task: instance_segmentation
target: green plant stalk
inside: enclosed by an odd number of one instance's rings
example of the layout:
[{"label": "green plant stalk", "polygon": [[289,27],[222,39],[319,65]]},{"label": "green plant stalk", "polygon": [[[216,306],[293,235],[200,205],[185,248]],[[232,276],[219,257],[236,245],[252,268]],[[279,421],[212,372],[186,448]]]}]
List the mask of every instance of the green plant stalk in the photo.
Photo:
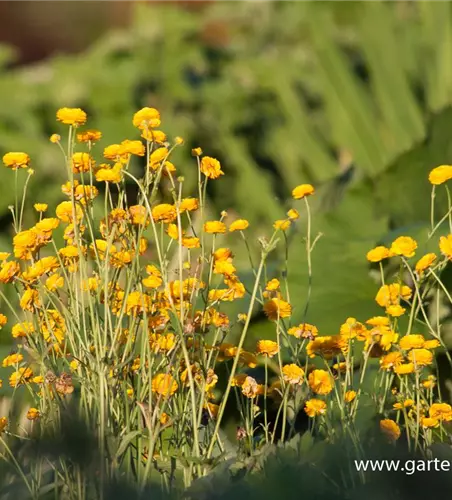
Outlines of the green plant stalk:
[{"label": "green plant stalk", "polygon": [[265,261],[268,253],[264,250],[262,251],[261,260],[258,269],[255,282],[245,323],[237,348],[237,352],[234,359],[233,364],[227,386],[219,409],[214,431],[212,438],[208,447],[206,455],[209,460],[211,456],[214,448],[221,423],[231,388],[232,380],[235,375],[238,365],[241,350],[243,346],[250,323],[256,297],[259,286],[260,279],[263,269]]}]

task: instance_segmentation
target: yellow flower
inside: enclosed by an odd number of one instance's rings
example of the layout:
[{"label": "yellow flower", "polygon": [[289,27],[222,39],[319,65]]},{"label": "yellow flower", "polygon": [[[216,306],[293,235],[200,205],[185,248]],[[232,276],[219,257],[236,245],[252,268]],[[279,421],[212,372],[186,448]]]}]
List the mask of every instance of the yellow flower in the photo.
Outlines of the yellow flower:
[{"label": "yellow flower", "polygon": [[64,285],[64,278],[58,274],[53,274],[53,275],[49,277],[46,281],[45,285],[48,290],[53,292],[57,290],[58,288],[62,288]]},{"label": "yellow flower", "polygon": [[429,174],[429,180],[431,184],[435,185],[439,185],[451,179],[452,179],[452,165],[441,165],[431,170]]},{"label": "yellow flower", "polygon": [[422,381],[422,386],[426,389],[433,389],[436,385],[436,377],[433,375],[429,375],[426,380]]},{"label": "yellow flower", "polygon": [[410,362],[411,363],[401,363],[397,365],[394,366],[394,372],[399,375],[405,375],[409,374],[414,373],[415,369],[414,364]]},{"label": "yellow flower", "polygon": [[153,151],[150,156],[149,163],[150,168],[157,171],[162,161],[166,160],[169,154],[169,150],[165,147],[161,147]]},{"label": "yellow flower", "polygon": [[390,370],[390,369],[400,365],[403,363],[403,357],[401,353],[397,351],[395,351],[388,354],[387,354],[380,359],[380,368],[383,370]]},{"label": "yellow flower", "polygon": [[122,179],[122,165],[118,162],[111,168],[101,168],[96,171],[95,175],[96,181],[101,182],[106,182],[119,183]]},{"label": "yellow flower", "polygon": [[396,441],[400,437],[401,433],[400,428],[396,422],[390,419],[385,419],[381,421],[380,422],[380,428],[382,432],[388,439],[392,441]]},{"label": "yellow flower", "polygon": [[340,330],[340,335],[341,335],[347,338],[353,338],[358,337],[358,339],[366,337],[367,332],[367,328],[361,323],[355,319],[357,318],[349,317],[344,324],[341,325]]},{"label": "yellow flower", "polygon": [[69,364],[71,371],[76,371],[78,369],[79,365],[80,364],[78,360],[74,359],[69,363]]},{"label": "yellow flower", "polygon": [[59,226],[60,222],[57,218],[45,218],[38,222],[35,226],[35,228],[38,233],[51,233],[51,231],[55,229]]},{"label": "yellow flower", "polygon": [[62,122],[64,124],[75,126],[83,125],[87,119],[87,115],[82,109],[78,108],[62,108],[57,111],[56,116],[58,121]]},{"label": "yellow flower", "polygon": [[227,261],[219,260],[221,261],[216,261],[214,267],[213,272],[216,274],[222,274],[226,276],[233,276],[236,271],[235,267],[231,262]]},{"label": "yellow flower", "polygon": [[304,378],[304,370],[294,363],[283,366],[282,370],[283,378],[286,382],[292,385],[301,385]]},{"label": "yellow flower", "polygon": [[334,336],[323,336],[317,337],[309,342],[306,348],[306,352],[308,356],[312,358],[318,355],[322,356],[326,359],[332,359],[333,357],[343,353],[345,354],[348,350],[348,339],[339,335]]},{"label": "yellow flower", "polygon": [[289,219],[294,220],[298,219],[300,217],[299,213],[295,208],[294,210],[293,208],[288,210],[287,215]]},{"label": "yellow flower", "polygon": [[393,409],[397,410],[401,410],[405,408],[407,408],[413,406],[415,402],[413,399],[407,399],[402,402],[398,402],[393,405]]},{"label": "yellow flower", "polygon": [[239,231],[237,230],[242,231],[248,228],[249,227],[249,223],[247,220],[243,219],[239,219],[230,224],[229,229],[230,232]]},{"label": "yellow flower", "polygon": [[422,417],[421,420],[421,425],[426,428],[434,428],[439,426],[439,420],[435,418],[427,417]]},{"label": "yellow flower", "polygon": [[413,257],[418,246],[416,241],[412,237],[402,236],[396,239],[391,245],[390,252],[396,255],[404,256],[408,258]]},{"label": "yellow flower", "polygon": [[192,211],[197,210],[199,206],[199,202],[197,198],[185,198],[181,200],[181,201],[179,209],[181,213],[185,212],[186,211]]},{"label": "yellow flower", "polygon": [[33,373],[31,369],[27,367],[24,367],[20,368],[16,371],[12,373],[9,379],[9,383],[11,387],[16,387],[19,385],[26,383],[33,375]]},{"label": "yellow flower", "polygon": [[211,179],[216,179],[222,175],[224,175],[224,173],[221,169],[220,163],[217,159],[209,157],[210,156],[206,156],[201,159],[200,169],[203,174],[207,177]]},{"label": "yellow flower", "polygon": [[[169,224],[166,231],[169,237],[173,239],[174,240],[178,240],[180,235],[180,233],[176,224],[170,223],[172,224]],[[181,237],[184,233],[184,231],[182,231],[182,234]]]},{"label": "yellow flower", "polygon": [[144,129],[143,128],[141,137],[147,141],[156,143],[157,144],[164,144],[167,139],[167,135],[162,131],[160,130]]},{"label": "yellow flower", "polygon": [[37,290],[29,289],[25,290],[20,300],[20,307],[25,311],[34,312],[35,307],[40,304],[39,294]]},{"label": "yellow flower", "polygon": [[81,207],[77,203],[73,208],[72,202],[68,201],[64,201],[59,204],[56,208],[56,215],[61,221],[66,222],[73,222],[73,216],[75,212],[76,219],[79,220],[83,217],[83,212]]},{"label": "yellow flower", "polygon": [[100,140],[102,136],[102,134],[99,130],[95,130],[91,129],[92,130],[87,130],[83,132],[78,133],[77,135],[77,139],[79,142],[88,143],[94,143]]},{"label": "yellow flower", "polygon": [[178,389],[178,385],[175,379],[169,374],[162,374],[162,373],[155,376],[152,380],[152,392],[156,393],[162,396],[170,396],[174,394]]},{"label": "yellow flower", "polygon": [[406,350],[418,348],[422,348],[423,347],[425,343],[425,339],[422,335],[418,334],[409,334],[407,335],[406,335],[400,339],[399,345],[402,350]]},{"label": "yellow flower", "polygon": [[248,317],[249,316],[245,313],[238,313],[237,317],[237,321],[243,323],[245,323]]},{"label": "yellow flower", "polygon": [[256,351],[257,353],[268,357],[271,358],[276,355],[279,351],[279,347],[277,343],[273,341],[269,340],[259,340],[257,343],[257,347]]},{"label": "yellow flower", "polygon": [[60,142],[61,138],[62,137],[58,134],[55,133],[51,135],[49,139],[50,141],[51,142],[55,144],[59,142]]},{"label": "yellow flower", "polygon": [[171,173],[172,173],[176,172],[176,168],[173,163],[172,163],[169,161],[165,161],[164,164],[163,174],[167,176]]},{"label": "yellow flower", "polygon": [[391,316],[396,317],[402,316],[405,313],[406,309],[399,305],[391,305],[386,308],[386,313]]},{"label": "yellow flower", "polygon": [[283,318],[290,317],[291,313],[292,313],[292,309],[291,305],[287,302],[279,298],[273,298],[264,304],[264,311],[267,317],[271,320],[275,321],[279,318]]},{"label": "yellow flower", "polygon": [[72,169],[74,173],[88,172],[95,167],[95,161],[89,153],[82,152],[78,152],[73,154],[72,159]]},{"label": "yellow flower", "polygon": [[0,313],[0,329],[4,326],[6,325],[7,321],[7,317],[5,315]]},{"label": "yellow flower", "polygon": [[316,369],[311,372],[308,377],[309,386],[314,393],[324,395],[328,394],[332,391],[334,382],[331,376],[326,370]]},{"label": "yellow flower", "polygon": [[14,325],[12,328],[12,334],[13,338],[24,337],[26,337],[28,333],[29,334],[33,333],[35,330],[33,324],[30,322],[22,322],[24,323],[19,323]]},{"label": "yellow flower", "polygon": [[93,242],[95,243],[90,244],[90,249],[93,256],[98,255],[100,260],[104,260],[108,252],[109,255],[116,254],[117,250],[116,246],[104,240],[98,239]]},{"label": "yellow flower", "polygon": [[170,352],[175,346],[177,341],[176,336],[172,333],[167,333],[166,335],[162,335],[153,333],[149,337],[149,342],[151,349],[155,352]]},{"label": "yellow flower", "polygon": [[226,231],[226,226],[223,222],[219,221],[206,221],[204,225],[204,232],[211,234],[216,234],[225,233]]},{"label": "yellow flower", "polygon": [[37,419],[40,417],[40,413],[38,409],[33,407],[29,409],[27,413],[27,419],[32,421]]},{"label": "yellow flower", "polygon": [[32,282],[39,278],[43,275],[55,271],[59,267],[59,263],[57,258],[52,256],[48,256],[41,259],[37,261],[26,270],[22,275],[23,279]]},{"label": "yellow flower", "polygon": [[30,158],[28,154],[21,152],[8,152],[3,157],[3,161],[6,167],[11,169],[16,170],[20,168],[27,168],[30,162]]},{"label": "yellow flower", "polygon": [[160,118],[160,113],[156,108],[145,107],[135,113],[133,117],[133,125],[140,129],[154,128],[160,126],[161,121]]},{"label": "yellow flower", "polygon": [[422,349],[412,349],[408,354],[408,360],[416,366],[426,366],[432,364],[433,360],[433,354],[429,350],[421,348]]},{"label": "yellow flower", "polygon": [[184,237],[182,240],[182,246],[189,249],[198,248],[200,247],[200,242],[199,238],[195,237]]},{"label": "yellow flower", "polygon": [[289,219],[279,219],[281,220],[276,220],[273,225],[273,226],[276,230],[280,230],[285,231],[289,228],[291,224],[291,220]]},{"label": "yellow flower", "polygon": [[327,409],[327,405],[325,401],[313,398],[313,399],[306,401],[305,405],[304,410],[308,416],[312,418],[319,415],[325,414]]},{"label": "yellow flower", "polygon": [[113,144],[104,148],[103,154],[104,158],[111,160],[121,162],[119,161],[124,161],[126,162],[129,157],[129,156],[125,151],[125,149],[123,145],[119,144]]},{"label": "yellow flower", "polygon": [[13,261],[8,262],[3,262],[0,266],[0,282],[5,284],[10,283],[20,274],[20,267],[17,262]]},{"label": "yellow flower", "polygon": [[165,412],[163,412],[160,416],[159,420],[161,425],[164,426],[168,425],[170,421],[170,416]]},{"label": "yellow flower", "polygon": [[378,304],[382,307],[387,307],[393,305],[399,305],[400,299],[409,300],[412,294],[412,290],[407,286],[396,283],[388,285],[383,285],[379,290],[375,299]]},{"label": "yellow flower", "polygon": [[228,248],[218,248],[213,254],[215,261],[226,260],[232,261],[233,256],[232,251]]},{"label": "yellow flower", "polygon": [[98,196],[99,192],[95,186],[85,185],[80,185],[76,187],[74,193],[75,199],[81,202],[82,205],[86,205],[87,203],[91,201]]},{"label": "yellow flower", "polygon": [[366,339],[365,348],[366,349],[374,344],[372,348],[376,348],[376,352],[371,351],[371,355],[376,355],[375,357],[379,357],[381,354],[381,350],[386,351],[390,349],[392,344],[396,343],[398,339],[398,334],[386,327],[374,327],[368,334]]},{"label": "yellow flower", "polygon": [[437,257],[434,253],[428,253],[419,259],[415,266],[415,268],[416,272],[420,275],[433,264]]},{"label": "yellow flower", "polygon": [[166,204],[159,204],[152,208],[152,215],[154,222],[158,222],[169,223],[173,222],[177,217],[176,209],[174,205]]},{"label": "yellow flower", "polygon": [[442,253],[444,255],[450,260],[452,260],[452,234],[450,234],[446,237],[441,235],[439,246]]},{"label": "yellow flower", "polygon": [[[33,230],[26,230],[16,234],[13,239],[14,254],[16,258],[21,259],[31,259],[33,255],[36,251],[38,247],[38,241],[37,243],[38,236],[36,231],[32,229]],[[5,266],[12,263],[4,263]]]},{"label": "yellow flower", "polygon": [[99,286],[99,281],[96,277],[92,277],[85,280],[83,280],[82,285],[83,290],[86,292],[95,292]]},{"label": "yellow flower", "polygon": [[356,391],[352,390],[350,390],[346,392],[344,398],[345,402],[348,403],[352,402],[356,397],[357,394]]},{"label": "yellow flower", "polygon": [[4,358],[2,362],[2,367],[8,367],[16,365],[22,361],[24,359],[22,354],[18,353],[13,353]]},{"label": "yellow flower", "polygon": [[42,213],[48,210],[48,204],[42,203],[36,203],[35,205],[34,203],[34,208],[37,212]]},{"label": "yellow flower", "polygon": [[389,257],[390,253],[389,249],[383,246],[378,246],[368,252],[366,257],[368,261],[375,263],[379,262]]},{"label": "yellow flower", "polygon": [[426,340],[423,346],[426,349],[434,349],[440,346],[441,345],[438,339],[432,339],[430,340]]},{"label": "yellow flower", "polygon": [[266,286],[266,290],[273,291],[275,291],[279,289],[280,285],[280,283],[278,279],[275,278],[267,282]]},{"label": "yellow flower", "polygon": [[302,184],[295,187],[292,192],[292,195],[294,199],[301,199],[313,194],[315,191],[314,187],[310,184]]},{"label": "yellow flower", "polygon": [[162,285],[163,281],[161,277],[159,276],[154,275],[150,275],[142,280],[143,285],[147,288],[153,289],[158,288]]},{"label": "yellow flower", "polygon": [[452,420],[452,408],[449,404],[445,403],[436,403],[432,404],[429,410],[429,416],[436,419],[440,421],[444,421],[448,422]]},{"label": "yellow flower", "polygon": [[201,148],[199,147],[195,148],[194,147],[191,151],[192,155],[195,156],[201,156],[203,152]]},{"label": "yellow flower", "polygon": [[1,417],[0,420],[0,433],[2,433],[4,431],[8,424],[8,419],[5,417]]}]

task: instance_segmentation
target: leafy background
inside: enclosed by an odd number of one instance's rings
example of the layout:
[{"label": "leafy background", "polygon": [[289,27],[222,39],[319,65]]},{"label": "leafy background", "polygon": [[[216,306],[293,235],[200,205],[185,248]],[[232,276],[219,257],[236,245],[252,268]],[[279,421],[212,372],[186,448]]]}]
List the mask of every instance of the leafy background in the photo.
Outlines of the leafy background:
[{"label": "leafy background", "polygon": [[[102,129],[104,137],[98,147],[98,155],[107,144],[137,136],[130,119],[136,109],[148,105],[161,109],[164,129],[171,136],[182,135],[188,145],[176,155],[176,165],[193,188],[196,181],[190,147],[201,145],[207,153],[220,159],[227,175],[209,191],[213,211],[244,215],[252,221],[251,239],[268,234],[271,223],[284,215],[293,185],[311,181],[319,190],[314,202],[314,233],[323,232],[314,255],[314,289],[308,317],[325,334],[334,333],[349,314],[362,319],[379,312],[372,300],[377,287],[364,256],[367,250],[399,233],[425,236],[429,216],[430,188],[426,178],[430,168],[451,161],[452,87],[452,5],[447,2],[376,2],[201,2],[191,6],[189,2],[114,2],[101,6],[102,2],[60,3],[32,11],[37,20],[47,18],[48,34],[55,32],[57,48],[51,56],[35,62],[15,58],[14,50],[5,46],[0,50],[0,154],[13,150],[25,150],[31,155],[36,173],[30,187],[30,200],[55,204],[62,199],[59,186],[65,177],[58,149],[47,140],[52,132],[63,132],[53,115],[60,106],[82,106],[90,115],[89,127]],[[302,219],[299,232],[291,233],[290,277],[295,319],[301,319],[307,288]],[[0,249],[10,250],[11,228],[8,208],[13,202],[13,174],[2,171],[0,205]],[[254,335],[270,335],[267,324],[256,317]],[[272,268],[276,274],[281,271],[283,255],[275,254]],[[250,273],[243,253],[237,251],[243,274]],[[72,24],[83,23],[83,30],[68,29],[65,43],[61,33]],[[93,8],[102,21],[95,30],[92,24]],[[33,220],[30,201],[26,218],[31,225]]]}]

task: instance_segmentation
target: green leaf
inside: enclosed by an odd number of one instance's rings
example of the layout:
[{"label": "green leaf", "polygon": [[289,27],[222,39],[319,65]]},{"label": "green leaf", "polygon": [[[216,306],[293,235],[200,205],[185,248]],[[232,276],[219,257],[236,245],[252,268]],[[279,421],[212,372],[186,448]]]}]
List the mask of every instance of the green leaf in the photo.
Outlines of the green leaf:
[{"label": "green leaf", "polygon": [[130,443],[137,437],[143,433],[140,431],[132,431],[128,433],[123,437],[119,446],[116,453],[116,457],[120,457],[126,450]]}]

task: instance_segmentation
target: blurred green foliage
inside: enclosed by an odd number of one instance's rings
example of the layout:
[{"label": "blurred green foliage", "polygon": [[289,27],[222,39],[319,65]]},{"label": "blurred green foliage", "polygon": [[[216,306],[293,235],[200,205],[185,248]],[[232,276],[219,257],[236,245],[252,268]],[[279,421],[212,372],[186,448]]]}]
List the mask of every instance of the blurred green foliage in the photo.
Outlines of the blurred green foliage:
[{"label": "blurred green foliage", "polygon": [[[188,145],[176,155],[176,166],[193,187],[196,181],[189,147],[201,145],[207,154],[220,158],[227,176],[209,192],[214,207],[249,217],[258,236],[276,218],[283,217],[292,187],[306,181],[319,186],[315,207],[315,230],[323,233],[314,258],[314,291],[309,319],[329,334],[349,315],[365,316],[375,312],[371,302],[376,289],[364,257],[367,250],[399,228],[411,235],[424,227],[429,218],[429,186],[426,179],[429,169],[438,164],[451,162],[452,146],[449,137],[452,121],[452,5],[447,2],[215,2],[201,11],[188,11],[173,5],[135,5],[134,21],[128,30],[112,32],[79,56],[59,56],[32,66],[8,69],[12,55],[4,48],[0,53],[0,153],[24,150],[30,154],[37,174],[30,185],[30,200],[53,203],[63,199],[59,188],[65,172],[59,150],[47,140],[51,133],[64,131],[55,120],[55,110],[63,106],[80,106],[90,114],[89,127],[101,129],[105,137],[97,147],[98,156],[105,145],[137,136],[131,122],[132,113],[144,105],[155,106],[163,113],[163,128],[170,136],[183,135]],[[294,302],[302,304],[306,295],[306,266],[301,236],[294,233],[295,244],[290,257]],[[0,221],[5,229],[9,223],[8,205],[13,203],[14,176],[4,170],[0,198]],[[0,239],[1,250],[11,248],[5,230]],[[299,305],[295,317],[303,311]]]}]

